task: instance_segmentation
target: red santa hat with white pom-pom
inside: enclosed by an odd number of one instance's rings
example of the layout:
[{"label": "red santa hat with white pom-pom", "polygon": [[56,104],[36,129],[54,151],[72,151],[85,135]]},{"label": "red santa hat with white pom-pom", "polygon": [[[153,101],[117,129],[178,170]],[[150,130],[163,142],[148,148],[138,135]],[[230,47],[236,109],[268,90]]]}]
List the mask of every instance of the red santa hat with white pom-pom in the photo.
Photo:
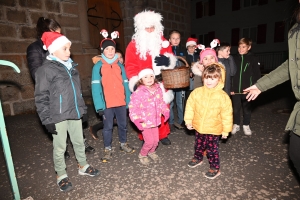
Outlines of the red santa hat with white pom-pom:
[{"label": "red santa hat with white pom-pom", "polygon": [[61,34],[56,32],[44,32],[41,39],[44,44],[43,47],[43,49],[48,50],[50,54],[51,54],[63,46],[67,43],[70,43],[71,45],[71,41],[68,38]]},{"label": "red santa hat with white pom-pom", "polygon": [[189,37],[187,40],[186,44],[186,48],[189,46],[197,46],[197,41],[199,41],[195,38],[193,38]]}]

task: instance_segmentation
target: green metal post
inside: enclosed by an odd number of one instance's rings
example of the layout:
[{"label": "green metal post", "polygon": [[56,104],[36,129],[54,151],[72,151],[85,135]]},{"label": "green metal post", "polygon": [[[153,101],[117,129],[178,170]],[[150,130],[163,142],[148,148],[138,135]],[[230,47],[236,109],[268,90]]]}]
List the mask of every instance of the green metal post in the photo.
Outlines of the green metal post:
[{"label": "green metal post", "polygon": [[[0,133],[3,149],[9,174],[9,176],[13,193],[14,197],[15,200],[20,200],[20,195],[18,186],[15,173],[14,166],[11,153],[10,147],[5,125],[3,112],[1,103],[1,99],[0,102]],[[18,67],[14,64],[8,61],[0,60],[0,65],[6,65],[11,67],[14,68],[17,73],[20,73],[20,71]]]}]

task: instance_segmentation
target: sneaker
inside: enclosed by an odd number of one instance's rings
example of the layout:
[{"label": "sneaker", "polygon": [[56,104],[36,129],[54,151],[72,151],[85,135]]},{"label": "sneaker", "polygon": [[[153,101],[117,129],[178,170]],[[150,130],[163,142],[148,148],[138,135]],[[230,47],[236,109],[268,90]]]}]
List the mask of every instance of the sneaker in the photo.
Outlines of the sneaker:
[{"label": "sneaker", "polygon": [[252,135],[252,132],[249,125],[243,125],[243,128],[244,134],[249,136]]},{"label": "sneaker", "polygon": [[150,162],[147,156],[143,156],[139,154],[138,157],[141,163],[141,164],[146,165],[148,165]]},{"label": "sneaker", "polygon": [[152,152],[154,153],[149,153],[148,156],[149,157],[154,161],[158,161],[159,160],[159,156],[155,153],[157,152]]},{"label": "sneaker", "polygon": [[164,145],[171,145],[171,141],[167,138],[169,137],[167,137],[160,140],[160,142]]},{"label": "sneaker", "polygon": [[195,168],[197,166],[202,164],[202,161],[198,160],[197,158],[193,158],[188,164],[189,167],[191,168]]},{"label": "sneaker", "polygon": [[170,130],[170,132],[175,132],[176,131],[175,126],[174,124],[169,124]]},{"label": "sneaker", "polygon": [[73,189],[72,184],[67,176],[68,175],[63,175],[60,177],[58,177],[63,179],[58,179],[57,185],[59,186],[60,190],[60,191],[67,192]]},{"label": "sneaker", "polygon": [[231,133],[234,134],[238,131],[240,131],[240,126],[236,124],[233,124],[233,127]]},{"label": "sneaker", "polygon": [[99,138],[97,134],[98,133],[94,131],[92,126],[90,126],[89,129],[89,131],[93,139],[98,140]]},{"label": "sneaker", "polygon": [[174,122],[175,129],[176,128],[180,130],[185,128],[182,126],[181,125],[181,124]]},{"label": "sneaker", "polygon": [[86,140],[85,138],[84,142],[85,148],[85,153],[94,153],[95,151],[95,149],[91,146],[90,146]]},{"label": "sneaker", "polygon": [[91,166],[92,165],[86,164],[85,166],[81,167],[79,165],[78,173],[79,171],[79,175],[85,175],[93,177],[100,175],[100,171]]},{"label": "sneaker", "polygon": [[109,162],[111,158],[112,154],[112,150],[110,149],[105,149],[104,151],[104,155],[101,159],[103,163]]},{"label": "sneaker", "polygon": [[131,153],[135,152],[134,148],[130,147],[126,142],[124,145],[120,145],[120,150],[126,152],[127,153]]},{"label": "sneaker", "polygon": [[209,169],[209,170],[206,174],[205,172],[205,177],[210,179],[214,179],[220,175],[221,174],[220,170],[216,169],[215,170],[213,169]]}]

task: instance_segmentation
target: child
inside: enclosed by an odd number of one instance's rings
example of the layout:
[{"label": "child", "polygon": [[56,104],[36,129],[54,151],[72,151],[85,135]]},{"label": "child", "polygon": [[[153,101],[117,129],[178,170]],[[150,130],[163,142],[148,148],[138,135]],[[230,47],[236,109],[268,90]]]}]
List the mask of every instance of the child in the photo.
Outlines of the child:
[{"label": "child", "polygon": [[[195,63],[199,61],[199,55],[196,50],[197,48],[197,39],[189,37],[186,44],[187,52],[187,54],[186,59],[189,65],[190,66],[191,66]],[[189,91],[186,91],[186,99],[188,99],[189,95],[194,88],[194,80],[192,71],[191,70],[190,77],[190,84]]]},{"label": "child", "polygon": [[[174,100],[171,102],[170,107],[170,118],[169,123],[171,132],[173,132],[175,131],[175,127],[178,129],[183,129],[184,122],[183,121],[183,105],[184,101],[183,100],[185,96],[185,90],[181,88],[177,88],[179,89],[173,89],[174,93]],[[180,45],[180,39],[181,35],[179,31],[176,30],[172,30],[169,35],[169,40],[171,44],[174,55],[179,56],[185,56],[185,55],[184,51],[180,48],[179,43]],[[174,113],[173,109],[174,105],[174,101],[176,103],[178,120],[178,122],[177,124],[174,120]],[[182,61],[177,61],[176,66],[177,67],[181,66],[185,66],[186,65],[180,62]]]},{"label": "child", "polygon": [[243,110],[243,130],[245,135],[251,135],[252,133],[249,125],[251,117],[251,102],[248,102],[246,98],[247,93],[242,90],[251,86],[256,83],[261,76],[259,63],[257,58],[250,52],[252,42],[251,39],[245,38],[239,39],[239,44],[238,49],[239,55],[235,56],[235,62],[237,65],[237,71],[234,77],[233,76],[231,91],[233,107],[234,124],[231,133],[234,134],[240,130],[240,110],[242,106]]},{"label": "child", "polygon": [[231,47],[229,43],[223,42],[224,43],[220,43],[220,45],[216,47],[216,51],[218,56],[218,61],[224,65],[225,66],[226,76],[225,81],[225,85],[223,89],[230,97],[230,94],[231,84],[232,78],[235,74],[237,69],[233,58],[230,54],[230,49]]},{"label": "child", "polygon": [[[103,120],[100,121],[100,122],[94,125],[89,127],[89,131],[93,139],[98,140],[98,133],[97,135],[98,130],[103,129]],[[120,64],[124,65],[124,61],[123,54],[120,52],[116,52],[116,54],[118,57]],[[93,64],[95,64],[99,61],[101,60],[101,54],[100,56],[96,56],[91,59],[94,61],[96,62]],[[116,126],[117,124],[115,118],[114,120],[114,124],[112,125]],[[99,117],[102,119],[102,116]],[[100,58],[97,60],[95,59]]]},{"label": "child", "polygon": [[210,44],[211,48],[205,48],[204,45],[198,45],[198,48],[203,50],[200,53],[200,61],[195,63],[191,66],[191,69],[194,75],[194,89],[198,87],[199,87],[203,86],[202,77],[201,79],[202,73],[205,67],[213,63],[219,62],[217,57],[216,52],[213,48],[217,46],[219,44],[219,40],[218,39],[214,39]]},{"label": "child", "polygon": [[128,85],[128,82],[124,68],[124,66],[119,62],[117,54],[115,52],[116,44],[114,40],[115,32],[111,33],[112,39],[106,37],[108,36],[103,34],[105,38],[101,41],[100,46],[103,52],[100,60],[94,66],[92,70],[92,95],[96,112],[101,116],[103,115],[103,128],[104,152],[104,156],[100,159],[105,163],[111,161],[112,151],[112,136],[114,117],[117,119],[118,131],[120,146],[120,150],[129,153],[133,153],[135,150],[127,144],[127,112],[126,108],[129,102],[130,98],[130,93]]},{"label": "child", "polygon": [[144,139],[144,143],[140,152],[139,157],[140,162],[144,165],[148,165],[149,161],[148,156],[155,161],[159,159],[156,153],[156,149],[158,145],[159,139],[159,134],[158,127],[161,123],[161,115],[165,115],[164,116],[165,123],[169,118],[169,113],[170,111],[167,105],[163,99],[163,94],[162,90],[159,85],[155,79],[155,75],[153,69],[145,69],[140,71],[138,75],[139,81],[137,84],[137,88],[131,96],[131,100],[129,104],[129,115],[131,120],[137,127],[142,133]]},{"label": "child", "polygon": [[232,128],[232,108],[231,101],[228,95],[222,90],[224,86],[224,74],[222,71],[223,66],[218,63],[213,63],[204,69],[202,77],[204,85],[205,86],[194,89],[187,101],[184,118],[186,125],[189,130],[196,129],[195,144],[195,151],[193,159],[187,165],[192,168],[202,164],[204,151],[206,150],[210,166],[209,170],[204,176],[210,179],[213,179],[220,175],[220,164],[218,147],[219,145],[219,136],[222,135],[222,139],[226,139]]},{"label": "child", "polygon": [[54,167],[57,174],[57,183],[61,191],[67,192],[73,188],[66,172],[66,166],[64,158],[64,154],[66,147],[67,132],[68,132],[71,140],[77,161],[79,165],[79,175],[98,176],[100,172],[87,163],[86,159],[84,141],[82,131],[82,122],[87,121],[87,108],[82,97],[81,90],[80,80],[78,72],[76,68],[77,64],[70,59],[70,52],[71,42],[64,36],[56,32],[44,32],[41,38],[44,44],[44,48],[48,48],[49,54],[41,67],[37,69],[35,76],[36,83],[35,88],[35,100],[37,111],[42,123],[53,136],[53,151]]}]

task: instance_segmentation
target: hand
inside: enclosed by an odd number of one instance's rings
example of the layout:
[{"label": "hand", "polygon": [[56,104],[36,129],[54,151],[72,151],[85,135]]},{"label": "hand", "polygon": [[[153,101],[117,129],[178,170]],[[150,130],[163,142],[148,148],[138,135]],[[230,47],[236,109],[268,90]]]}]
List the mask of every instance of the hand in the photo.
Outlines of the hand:
[{"label": "hand", "polygon": [[88,121],[88,114],[86,112],[84,115],[83,113],[82,119],[82,123],[84,123]]},{"label": "hand", "polygon": [[136,120],[133,122],[140,131],[143,131],[144,129],[141,124],[143,121],[141,120]]},{"label": "hand", "polygon": [[188,124],[186,124],[187,129],[192,130],[194,129],[192,125]]},{"label": "hand", "polygon": [[247,92],[249,92],[247,96],[246,95],[246,99],[248,99],[248,101],[255,100],[257,97],[261,92],[257,87],[256,85],[252,85],[252,86],[247,88],[242,91]]},{"label": "hand", "polygon": [[99,116],[103,116],[104,115],[104,111],[102,110],[98,110],[98,112],[97,112]]},{"label": "hand", "polygon": [[236,94],[234,92],[230,92],[231,96],[232,95]]},{"label": "hand", "polygon": [[46,124],[45,126],[49,133],[57,135],[56,127],[54,123],[50,123],[52,124]]},{"label": "hand", "polygon": [[222,136],[221,139],[227,139],[227,136]]},{"label": "hand", "polygon": [[200,62],[197,66],[202,73],[204,70],[204,68],[203,64],[200,64]]},{"label": "hand", "polygon": [[163,112],[164,118],[164,122],[167,122],[170,116],[170,112],[169,111],[164,113]]},{"label": "hand", "polygon": [[155,57],[154,62],[155,62],[157,66],[169,66],[170,64],[170,59],[167,57],[161,54],[160,55]]}]

